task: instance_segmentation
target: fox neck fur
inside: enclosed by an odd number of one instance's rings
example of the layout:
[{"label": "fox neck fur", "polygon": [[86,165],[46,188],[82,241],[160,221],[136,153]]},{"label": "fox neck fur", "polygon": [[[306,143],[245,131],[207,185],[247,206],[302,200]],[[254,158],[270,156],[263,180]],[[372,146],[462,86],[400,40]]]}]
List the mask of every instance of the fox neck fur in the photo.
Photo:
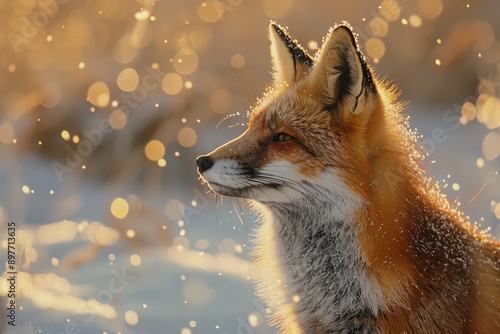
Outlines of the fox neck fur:
[{"label": "fox neck fur", "polygon": [[[375,320],[383,301],[381,290],[373,279],[367,276],[365,269],[367,265],[357,241],[358,233],[353,222],[356,218],[352,210],[361,204],[356,199],[331,193],[323,185],[317,184],[310,187],[317,190],[292,207],[275,204],[263,206],[258,203],[253,204],[262,213],[262,222],[257,234],[254,258],[259,269],[258,274],[260,283],[258,293],[270,303],[271,308],[279,310],[278,316],[295,317],[301,328],[314,329],[313,333],[375,333]],[[287,328],[286,333],[303,333],[297,329]],[[270,252],[269,244],[275,244],[274,252]],[[279,317],[274,322],[279,323]]]}]

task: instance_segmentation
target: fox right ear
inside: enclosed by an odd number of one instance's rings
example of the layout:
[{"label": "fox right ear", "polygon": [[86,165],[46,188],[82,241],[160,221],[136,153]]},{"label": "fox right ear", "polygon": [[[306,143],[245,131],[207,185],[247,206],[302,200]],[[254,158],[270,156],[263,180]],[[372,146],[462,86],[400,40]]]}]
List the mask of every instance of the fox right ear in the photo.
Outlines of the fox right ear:
[{"label": "fox right ear", "polygon": [[269,35],[271,43],[271,51],[273,70],[273,78],[275,86],[278,86],[284,83],[291,84],[301,79],[309,70],[313,64],[312,58],[305,52],[303,48],[290,38],[285,29],[274,22],[271,22],[269,29]]},{"label": "fox right ear", "polygon": [[325,109],[337,109],[341,107],[350,111],[355,112],[363,109],[365,103],[365,99],[374,89],[373,81],[371,74],[357,43],[356,37],[351,28],[346,22],[330,30],[329,34],[325,39],[322,47],[318,53],[319,55],[308,79],[312,85],[325,106]]}]

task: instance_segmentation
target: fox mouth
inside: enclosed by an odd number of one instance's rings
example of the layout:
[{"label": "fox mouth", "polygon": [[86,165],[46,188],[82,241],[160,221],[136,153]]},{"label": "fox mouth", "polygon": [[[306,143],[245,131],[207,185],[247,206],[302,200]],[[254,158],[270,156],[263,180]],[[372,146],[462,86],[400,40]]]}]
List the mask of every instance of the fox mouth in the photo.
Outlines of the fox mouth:
[{"label": "fox mouth", "polygon": [[266,188],[273,188],[275,189],[279,186],[275,185],[251,185],[243,187],[238,188],[225,185],[215,182],[210,182],[205,180],[210,189],[216,193],[222,196],[234,197],[251,199],[253,198],[251,195],[252,191],[260,190],[264,190]]},{"label": "fox mouth", "polygon": [[246,185],[242,187],[233,187],[225,185],[215,182],[206,180],[203,176],[202,180],[208,185],[211,190],[220,195],[223,196],[242,198],[251,199],[257,199],[258,196],[256,196],[258,193],[273,190],[279,190],[282,186],[278,184],[266,184]]},{"label": "fox mouth", "polygon": [[242,194],[242,190],[241,188],[237,188],[231,187],[215,182],[210,182],[203,179],[207,184],[211,190],[218,194],[223,196],[238,197],[243,197]]}]

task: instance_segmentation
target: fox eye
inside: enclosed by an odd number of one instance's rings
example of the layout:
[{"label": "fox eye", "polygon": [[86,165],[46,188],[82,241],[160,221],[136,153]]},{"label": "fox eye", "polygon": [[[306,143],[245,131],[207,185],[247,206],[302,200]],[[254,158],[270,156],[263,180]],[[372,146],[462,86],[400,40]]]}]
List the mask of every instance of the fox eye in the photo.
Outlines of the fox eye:
[{"label": "fox eye", "polygon": [[292,139],[293,139],[293,137],[285,133],[277,133],[272,139],[272,141],[277,142],[281,142],[288,141]]}]

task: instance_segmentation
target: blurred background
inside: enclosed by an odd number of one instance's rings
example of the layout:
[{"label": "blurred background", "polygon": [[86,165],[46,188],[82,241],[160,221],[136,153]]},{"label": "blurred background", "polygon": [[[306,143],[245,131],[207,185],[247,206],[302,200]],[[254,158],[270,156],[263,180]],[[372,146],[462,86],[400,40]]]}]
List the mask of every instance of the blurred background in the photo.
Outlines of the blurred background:
[{"label": "blurred background", "polygon": [[[271,80],[267,33],[269,20],[276,20],[313,55],[330,27],[346,19],[355,28],[362,49],[376,73],[398,85],[406,102],[410,127],[419,131],[429,173],[436,179],[451,202],[458,203],[475,224],[500,238],[500,158],[500,3],[495,0],[359,0],[351,1],[301,0],[149,0],[133,1],[99,0],[0,0],[0,258],[4,264],[7,257],[7,223],[16,223],[17,284],[16,289],[16,328],[6,325],[5,306],[1,308],[0,330],[9,333],[274,333],[267,324],[265,305],[254,297],[251,283],[253,272],[248,258],[254,219],[245,202],[212,196],[199,182],[194,159],[243,132],[248,111]],[[0,279],[0,302],[6,306],[9,287],[7,268]]]}]

